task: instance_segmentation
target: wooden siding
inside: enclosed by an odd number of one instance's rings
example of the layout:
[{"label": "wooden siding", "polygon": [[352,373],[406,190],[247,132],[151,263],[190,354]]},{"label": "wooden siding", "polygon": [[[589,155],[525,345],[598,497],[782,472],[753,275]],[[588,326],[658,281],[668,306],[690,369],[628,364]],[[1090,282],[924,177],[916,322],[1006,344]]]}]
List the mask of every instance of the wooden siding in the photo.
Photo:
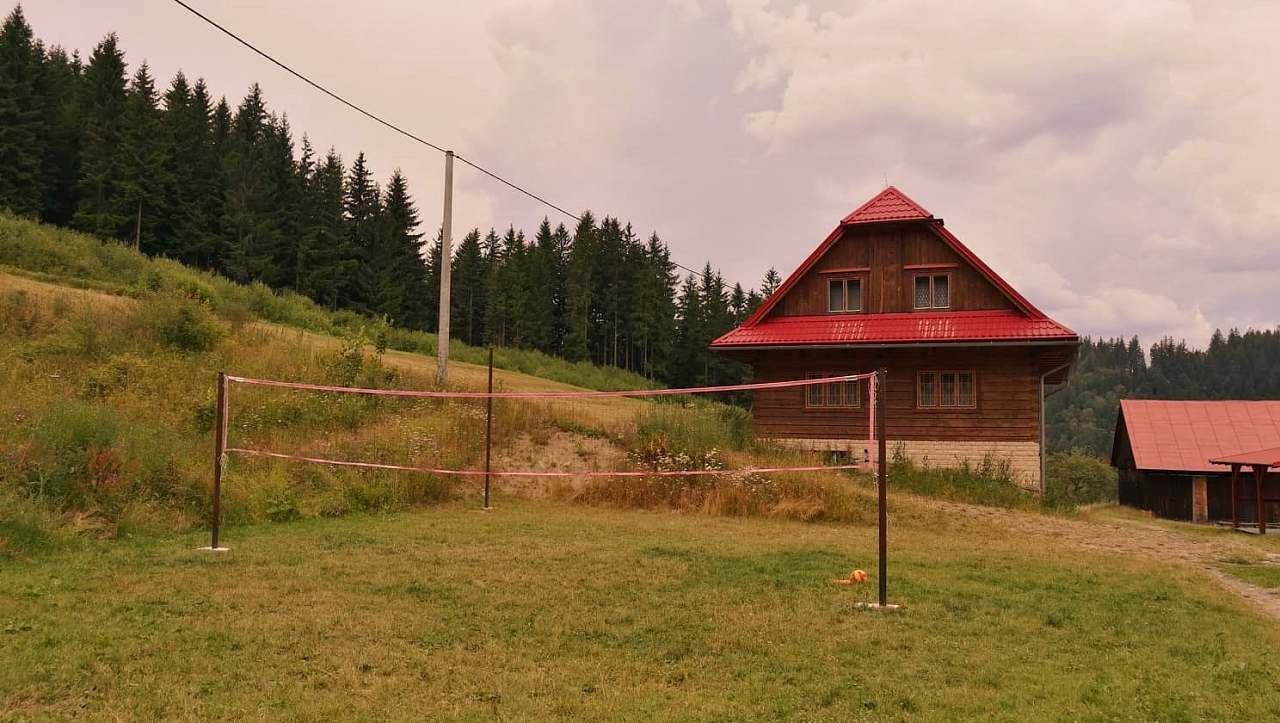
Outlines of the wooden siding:
[{"label": "wooden siding", "polygon": [[[950,310],[983,310],[1016,308],[997,288],[965,261],[925,225],[916,223],[849,227],[824,256],[800,279],[771,314],[802,315],[828,314],[827,279],[848,276],[858,276],[864,279],[863,308],[865,313],[914,311],[912,278],[918,273],[950,273]],[[913,266],[945,266],[935,271],[909,268]],[[823,273],[849,269],[868,269],[839,273]]]},{"label": "wooden siding", "polygon": [[[958,348],[934,348],[922,349],[838,350],[831,349],[758,351],[743,360],[752,364],[757,382],[804,378],[809,372],[854,373],[872,371],[882,366],[887,367],[887,429],[890,440],[1039,441],[1039,375],[1061,362],[1062,350],[1054,347]],[[805,408],[803,388],[757,391],[752,402],[756,435],[764,437],[823,439],[866,439],[868,435],[867,392],[863,385],[863,407],[856,409]],[[916,372],[934,370],[974,371],[977,406],[970,408],[918,408],[916,404]]]}]

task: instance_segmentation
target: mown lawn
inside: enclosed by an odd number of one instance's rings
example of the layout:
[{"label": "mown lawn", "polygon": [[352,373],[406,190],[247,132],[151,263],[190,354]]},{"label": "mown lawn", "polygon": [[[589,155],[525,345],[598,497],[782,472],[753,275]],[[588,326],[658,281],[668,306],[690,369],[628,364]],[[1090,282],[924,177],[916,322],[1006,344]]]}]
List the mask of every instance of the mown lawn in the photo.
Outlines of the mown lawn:
[{"label": "mown lawn", "polygon": [[0,711],[15,717],[223,718],[644,719],[897,719],[1114,720],[1273,719],[1280,716],[1280,635],[1271,623],[1190,572],[1110,556],[1062,555],[1018,535],[894,528],[891,597],[907,607],[898,613],[854,609],[855,593],[829,582],[857,565],[874,570],[874,528],[608,510],[502,498],[490,514],[460,502],[418,512],[230,528],[227,554],[198,553],[203,535],[78,542],[19,561],[0,561]]}]

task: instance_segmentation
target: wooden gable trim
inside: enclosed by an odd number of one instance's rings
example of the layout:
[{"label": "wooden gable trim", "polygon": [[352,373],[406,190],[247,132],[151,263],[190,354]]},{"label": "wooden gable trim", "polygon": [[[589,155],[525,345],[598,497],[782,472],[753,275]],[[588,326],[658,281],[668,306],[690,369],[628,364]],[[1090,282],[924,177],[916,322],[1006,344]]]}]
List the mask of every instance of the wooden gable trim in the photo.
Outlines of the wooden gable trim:
[{"label": "wooden gable trim", "polygon": [[903,266],[904,271],[919,271],[956,269],[960,265],[956,263],[928,263],[924,264],[911,264]]},{"label": "wooden gable trim", "polygon": [[1028,315],[1035,318],[1047,318],[1045,314],[1031,303],[976,255],[955,236],[941,224],[929,223],[930,228],[985,277],[999,289],[1007,298]]},{"label": "wooden gable trim", "polygon": [[857,267],[841,268],[821,270],[818,271],[819,274],[853,274],[866,273],[871,271],[871,267],[867,266],[863,267]]},{"label": "wooden gable trim", "polygon": [[[932,219],[925,222],[931,230],[1010,300],[1018,310],[1033,318],[1047,318],[1045,314],[1032,304],[994,271],[936,219]],[[786,279],[740,327],[747,328],[755,326],[770,313],[803,276],[825,255],[851,225],[842,223],[836,227],[812,253]]]}]

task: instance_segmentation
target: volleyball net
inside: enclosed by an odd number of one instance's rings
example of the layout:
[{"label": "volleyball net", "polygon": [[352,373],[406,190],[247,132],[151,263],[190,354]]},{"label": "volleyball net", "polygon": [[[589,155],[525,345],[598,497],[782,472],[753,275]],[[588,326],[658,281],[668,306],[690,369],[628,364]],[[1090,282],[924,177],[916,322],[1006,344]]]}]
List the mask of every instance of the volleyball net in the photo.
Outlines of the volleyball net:
[{"label": "volleyball net", "polygon": [[[229,456],[337,468],[436,475],[475,485],[488,508],[494,481],[514,487],[551,482],[582,484],[597,480],[662,480],[667,484],[695,484],[716,478],[756,479],[765,476],[873,469],[876,460],[876,373],[861,373],[732,385],[607,391],[511,391],[494,388],[493,368],[488,369],[487,390],[403,389],[305,383],[220,374],[216,410],[213,518],[216,549],[223,468]],[[753,429],[753,405],[770,419],[797,420],[805,433],[823,438],[826,454],[758,440],[777,428]],[[482,375],[460,381],[475,386],[487,384]]]}]

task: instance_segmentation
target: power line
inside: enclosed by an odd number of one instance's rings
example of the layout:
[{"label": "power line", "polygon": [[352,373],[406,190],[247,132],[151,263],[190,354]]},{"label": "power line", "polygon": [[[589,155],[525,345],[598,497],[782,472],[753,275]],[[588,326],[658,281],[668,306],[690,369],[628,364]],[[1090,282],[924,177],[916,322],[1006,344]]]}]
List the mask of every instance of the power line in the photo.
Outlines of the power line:
[{"label": "power line", "polygon": [[[204,14],[182,0],[173,0],[173,2],[250,50],[310,86],[351,109],[391,130],[438,152],[445,153],[446,149],[423,138],[359,106],[316,82],[244,39],[234,32]],[[509,180],[460,155],[455,152],[454,157],[459,161],[522,194],[576,221],[581,221],[581,217]],[[675,261],[671,261],[672,265],[693,274],[700,273]]]}]

